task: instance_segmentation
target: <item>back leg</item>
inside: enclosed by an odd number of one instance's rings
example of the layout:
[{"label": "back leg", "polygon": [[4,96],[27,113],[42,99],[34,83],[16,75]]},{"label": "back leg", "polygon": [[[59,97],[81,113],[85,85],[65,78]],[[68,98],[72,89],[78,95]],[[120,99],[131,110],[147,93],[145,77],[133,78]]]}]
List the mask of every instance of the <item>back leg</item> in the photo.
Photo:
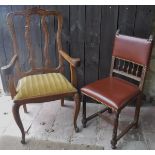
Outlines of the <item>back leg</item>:
[{"label": "back leg", "polygon": [[27,113],[28,113],[26,104],[24,105],[23,106],[24,112]]},{"label": "back leg", "polygon": [[63,108],[64,104],[64,98],[62,98],[61,101],[61,105]]}]

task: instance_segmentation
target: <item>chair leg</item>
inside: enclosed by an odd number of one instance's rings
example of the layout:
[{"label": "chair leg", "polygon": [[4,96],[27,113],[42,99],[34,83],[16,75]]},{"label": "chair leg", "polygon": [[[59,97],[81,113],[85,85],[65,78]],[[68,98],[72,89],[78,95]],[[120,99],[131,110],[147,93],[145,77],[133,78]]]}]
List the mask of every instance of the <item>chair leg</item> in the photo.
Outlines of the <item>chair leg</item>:
[{"label": "chair leg", "polygon": [[136,106],[134,119],[135,123],[135,128],[139,127],[138,126],[139,116],[141,104],[141,96],[140,94],[137,98]]},{"label": "chair leg", "polygon": [[20,105],[14,103],[13,108],[12,106],[12,110],[15,121],[19,128],[21,132],[22,136],[22,138],[21,143],[24,144],[25,144],[25,134],[23,125],[21,121],[20,114],[19,116],[19,111]]},{"label": "chair leg", "polygon": [[80,98],[78,93],[77,92],[74,96],[75,106],[74,110],[75,108],[74,113],[74,127],[76,133],[77,131],[78,133],[79,129],[77,126],[77,118],[79,113],[80,107]]},{"label": "chair leg", "polygon": [[117,131],[118,127],[119,115],[119,113],[121,112],[117,111],[115,117],[114,124],[113,133],[112,137],[111,144],[112,149],[116,149],[117,139]]},{"label": "chair leg", "polygon": [[86,118],[86,97],[87,96],[83,95],[83,107],[82,120],[82,124],[85,129],[86,127],[86,121],[87,123]]},{"label": "chair leg", "polygon": [[24,105],[23,106],[24,112],[27,113],[28,113],[26,104]]},{"label": "chair leg", "polygon": [[64,104],[64,98],[62,98],[61,101],[61,105],[63,108]]}]

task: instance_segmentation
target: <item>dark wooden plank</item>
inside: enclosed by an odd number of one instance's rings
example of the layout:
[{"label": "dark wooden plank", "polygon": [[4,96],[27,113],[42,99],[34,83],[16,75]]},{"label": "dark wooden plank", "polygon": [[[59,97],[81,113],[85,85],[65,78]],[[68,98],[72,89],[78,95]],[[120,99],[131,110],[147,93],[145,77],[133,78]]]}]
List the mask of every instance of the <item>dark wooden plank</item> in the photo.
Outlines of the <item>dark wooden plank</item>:
[{"label": "dark wooden plank", "polygon": [[102,12],[101,29],[101,35],[100,50],[100,54],[99,71],[99,78],[103,78],[109,75],[110,69],[111,60],[112,54],[112,50],[113,44],[115,33],[117,29],[118,10],[118,6],[102,6]]},{"label": "dark wooden plank", "polygon": [[[69,6],[67,5],[58,5],[56,6],[55,7],[56,11],[59,11],[63,16],[63,21],[62,36],[62,46],[65,51],[69,54],[70,48],[69,42],[70,40],[70,19],[69,10]],[[66,76],[69,81],[70,79],[70,72],[69,65],[65,60],[65,76]],[[55,23],[55,28],[57,28],[57,20]]]},{"label": "dark wooden plank", "polygon": [[120,33],[122,34],[129,35],[133,35],[134,31],[134,26],[136,15],[136,6],[129,6],[121,5],[123,6],[119,6],[119,10],[118,25],[118,29],[120,29]]},{"label": "dark wooden plank", "polygon": [[4,47],[6,55],[7,61],[7,63],[10,62],[11,59],[13,55],[13,51],[10,33],[9,33],[7,24],[6,19],[7,14],[12,11],[11,8],[11,6],[1,6],[1,11],[0,9],[1,13],[1,19],[2,23],[1,21],[1,26],[3,34]]},{"label": "dark wooden plank", "polygon": [[79,57],[81,59],[81,63],[80,67],[77,68],[77,74],[78,84],[78,88],[81,88],[84,84],[84,41],[85,23],[85,6],[70,6],[70,55],[73,57]]},{"label": "dark wooden plank", "polygon": [[87,84],[97,80],[98,78],[98,69],[99,57],[99,53],[100,35],[100,31],[101,13],[101,6],[86,6],[86,22],[85,39],[85,84]]},{"label": "dark wooden plank", "polygon": [[155,14],[155,6],[137,6],[137,11],[135,25],[134,35],[138,37],[148,38],[152,31],[153,22]]},{"label": "dark wooden plank", "polygon": [[[3,40],[3,52],[5,52],[5,58],[3,53],[3,57],[1,59],[2,61],[1,62],[2,66],[4,63],[5,65],[9,63],[13,55],[13,48],[9,31],[8,30],[7,22],[6,21],[6,17],[9,12],[11,12],[11,6],[0,6],[0,20],[1,22],[0,27],[2,38],[1,40]],[[7,77],[3,75],[2,76],[2,82],[5,93],[8,93],[9,92],[8,87],[8,77]],[[1,55],[2,57],[2,52]]]},{"label": "dark wooden plank", "polygon": [[[6,65],[6,58],[4,46],[3,33],[3,28],[2,24],[1,23],[0,25],[0,68],[5,65]],[[2,85],[5,92],[7,92],[7,88],[6,90],[7,86],[7,81],[6,81],[4,76],[2,75],[1,74],[2,79],[1,77],[2,81]],[[3,21],[2,16],[0,11],[0,22],[2,23]],[[1,7],[0,5],[0,10],[1,10],[2,5]]]}]

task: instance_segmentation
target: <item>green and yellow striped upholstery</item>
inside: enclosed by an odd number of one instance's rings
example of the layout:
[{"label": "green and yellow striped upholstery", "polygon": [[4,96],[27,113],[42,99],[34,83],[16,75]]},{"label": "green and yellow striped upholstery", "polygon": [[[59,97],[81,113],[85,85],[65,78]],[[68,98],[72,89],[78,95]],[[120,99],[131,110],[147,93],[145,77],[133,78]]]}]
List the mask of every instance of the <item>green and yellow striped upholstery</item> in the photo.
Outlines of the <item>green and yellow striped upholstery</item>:
[{"label": "green and yellow striped upholstery", "polygon": [[14,96],[14,100],[18,100],[29,99],[38,97],[42,97],[46,96],[62,94],[67,93],[75,92],[77,91],[67,79],[60,73],[50,73],[46,74],[42,74],[34,75],[27,76],[19,80],[16,91],[17,91],[17,93],[15,97]]}]

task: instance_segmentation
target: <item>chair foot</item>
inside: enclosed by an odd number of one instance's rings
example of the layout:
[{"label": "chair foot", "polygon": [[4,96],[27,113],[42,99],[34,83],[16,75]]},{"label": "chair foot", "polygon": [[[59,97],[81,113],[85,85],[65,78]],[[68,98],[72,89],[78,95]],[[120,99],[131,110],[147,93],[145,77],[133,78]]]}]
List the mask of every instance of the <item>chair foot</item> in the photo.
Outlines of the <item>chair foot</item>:
[{"label": "chair foot", "polygon": [[26,144],[25,140],[21,140],[22,145],[23,144]]},{"label": "chair foot", "polygon": [[111,147],[112,149],[116,149],[117,147],[116,148],[117,141],[115,140],[116,141],[112,140],[111,141]]},{"label": "chair foot", "polygon": [[84,119],[82,119],[82,122],[83,128],[86,128],[86,120]]},{"label": "chair foot", "polygon": [[79,128],[77,126],[75,129],[76,134],[77,133],[79,132]]}]

